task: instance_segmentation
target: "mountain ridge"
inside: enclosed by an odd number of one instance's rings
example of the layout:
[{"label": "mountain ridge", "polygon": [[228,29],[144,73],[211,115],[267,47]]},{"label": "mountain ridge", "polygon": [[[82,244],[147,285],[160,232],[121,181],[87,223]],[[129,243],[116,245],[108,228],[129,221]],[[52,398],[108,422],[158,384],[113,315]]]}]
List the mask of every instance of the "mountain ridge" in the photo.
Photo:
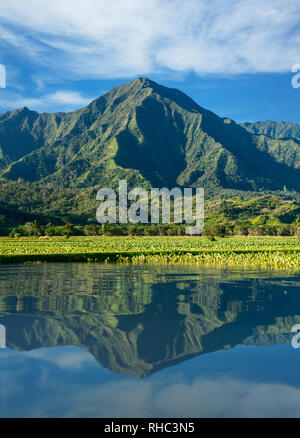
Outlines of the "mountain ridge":
[{"label": "mountain ridge", "polygon": [[250,133],[259,135],[263,134],[268,136],[272,138],[291,138],[300,139],[300,124],[283,121],[278,121],[267,120],[263,121],[251,122],[246,122],[239,124],[243,127],[249,131]]},{"label": "mountain ridge", "polygon": [[140,186],[147,188],[154,187],[204,187],[207,196],[214,197],[245,193],[271,193],[284,192],[291,197],[300,192],[300,141],[293,139],[272,138],[267,135],[255,134],[228,118],[223,118],[202,107],[181,91],[161,85],[147,78],[138,78],[133,81],[117,86],[81,109],[67,113],[39,113],[24,107],[0,115],[0,182],[22,180],[35,185],[49,185],[76,189],[106,187],[117,189],[119,179],[127,179],[129,187]]}]

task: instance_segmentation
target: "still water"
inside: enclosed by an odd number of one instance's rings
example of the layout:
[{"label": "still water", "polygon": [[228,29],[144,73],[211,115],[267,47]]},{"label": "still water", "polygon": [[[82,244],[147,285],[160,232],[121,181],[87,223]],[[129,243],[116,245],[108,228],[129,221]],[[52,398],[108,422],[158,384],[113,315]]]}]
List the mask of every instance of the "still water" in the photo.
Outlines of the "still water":
[{"label": "still water", "polygon": [[0,318],[2,342],[0,353],[0,417],[245,417],[300,416],[300,350],[292,347],[292,326],[300,323],[300,275],[275,272],[244,272],[207,269],[191,266],[176,266],[76,264],[21,265],[0,265]]}]

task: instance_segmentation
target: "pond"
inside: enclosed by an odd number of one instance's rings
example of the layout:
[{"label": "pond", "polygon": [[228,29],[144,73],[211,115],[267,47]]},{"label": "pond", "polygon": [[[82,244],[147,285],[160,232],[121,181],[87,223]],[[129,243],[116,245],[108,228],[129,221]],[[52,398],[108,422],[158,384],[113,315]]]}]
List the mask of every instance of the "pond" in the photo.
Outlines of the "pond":
[{"label": "pond", "polygon": [[184,265],[175,265],[57,264],[0,264],[0,406],[0,417],[249,417],[285,417],[300,416],[300,350],[296,331],[292,333],[292,328],[300,322],[300,273],[223,270]]}]

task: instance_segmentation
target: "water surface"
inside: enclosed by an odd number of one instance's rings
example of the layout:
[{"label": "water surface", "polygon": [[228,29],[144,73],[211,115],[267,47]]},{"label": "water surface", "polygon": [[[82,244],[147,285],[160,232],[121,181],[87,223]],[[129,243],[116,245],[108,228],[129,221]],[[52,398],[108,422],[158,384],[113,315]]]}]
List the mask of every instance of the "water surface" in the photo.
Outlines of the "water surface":
[{"label": "water surface", "polygon": [[0,349],[0,417],[145,417],[288,416],[300,416],[300,350],[291,346],[292,326],[300,323],[300,275],[277,272],[241,272],[191,266],[73,264],[0,265],[0,323],[6,330],[6,348]]}]

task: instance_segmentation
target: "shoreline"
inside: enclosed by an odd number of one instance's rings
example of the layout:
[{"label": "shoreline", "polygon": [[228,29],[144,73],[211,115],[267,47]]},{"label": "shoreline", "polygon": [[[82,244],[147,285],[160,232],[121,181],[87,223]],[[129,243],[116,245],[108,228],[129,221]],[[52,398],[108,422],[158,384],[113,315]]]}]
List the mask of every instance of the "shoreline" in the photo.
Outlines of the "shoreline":
[{"label": "shoreline", "polygon": [[300,271],[300,250],[289,250],[279,249],[270,251],[266,250],[245,250],[223,251],[150,251],[103,252],[81,253],[23,254],[18,254],[0,255],[0,264],[53,263],[97,263],[140,264],[184,264],[236,268],[257,268],[283,270]]},{"label": "shoreline", "polygon": [[132,238],[124,237],[71,237],[67,239],[57,237],[45,239],[29,238],[14,240],[0,237],[0,264],[25,263],[116,263],[143,264],[147,263],[158,264],[186,264],[236,268],[255,268],[300,271],[300,237],[237,237],[219,238],[212,241],[204,237],[148,237],[141,236]]}]

